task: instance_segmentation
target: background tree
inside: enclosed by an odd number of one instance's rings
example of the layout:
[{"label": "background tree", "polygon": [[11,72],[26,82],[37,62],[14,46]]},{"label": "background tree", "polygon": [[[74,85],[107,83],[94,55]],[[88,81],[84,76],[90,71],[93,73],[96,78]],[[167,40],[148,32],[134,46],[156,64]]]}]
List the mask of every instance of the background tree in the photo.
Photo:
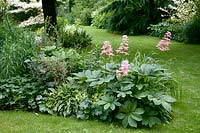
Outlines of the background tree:
[{"label": "background tree", "polygon": [[102,13],[110,13],[111,15],[106,18],[108,23],[106,27],[111,31],[117,31],[122,32],[128,34],[132,34],[136,35],[141,34],[146,34],[147,32],[147,27],[151,24],[155,24],[159,22],[163,19],[160,15],[168,16],[168,12],[165,10],[159,10],[165,8],[163,7],[167,7],[170,3],[172,4],[174,3],[170,0],[114,0],[104,8],[101,12]]}]

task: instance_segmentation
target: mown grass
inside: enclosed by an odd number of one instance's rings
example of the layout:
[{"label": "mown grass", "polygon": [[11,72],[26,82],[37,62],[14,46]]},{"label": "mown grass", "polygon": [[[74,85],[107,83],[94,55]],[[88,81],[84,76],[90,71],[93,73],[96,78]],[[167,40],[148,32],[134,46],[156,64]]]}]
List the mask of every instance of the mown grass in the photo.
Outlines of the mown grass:
[{"label": "mown grass", "polygon": [[[200,71],[199,73],[200,65],[200,45],[185,44],[172,41],[170,47],[171,51],[162,52],[158,51],[155,47],[160,39],[158,38],[147,36],[129,36],[129,62],[134,58],[134,54],[138,51],[143,52],[141,53],[149,54],[153,52],[157,54],[152,56],[160,61],[158,62],[166,68],[173,72],[173,75],[178,82],[179,86],[177,98],[177,102],[173,105],[174,111],[174,119],[168,124],[164,124],[156,126],[151,129],[124,129],[120,126],[114,123],[105,123],[97,121],[92,120],[84,121],[77,120],[73,118],[66,118],[47,115],[39,114],[38,116],[34,113],[29,112],[13,111],[0,111],[0,132],[6,133],[13,132],[58,132],[97,133],[128,133],[132,132],[137,133],[144,133],[148,132],[157,133],[187,133],[191,132],[195,133],[199,133],[200,129]],[[109,40],[114,48],[116,48],[119,46],[121,39],[121,35],[114,34],[108,33],[103,30],[99,30],[94,28],[88,27],[84,27],[87,31],[93,38],[93,43],[99,47],[101,47],[101,45],[105,40]]]}]

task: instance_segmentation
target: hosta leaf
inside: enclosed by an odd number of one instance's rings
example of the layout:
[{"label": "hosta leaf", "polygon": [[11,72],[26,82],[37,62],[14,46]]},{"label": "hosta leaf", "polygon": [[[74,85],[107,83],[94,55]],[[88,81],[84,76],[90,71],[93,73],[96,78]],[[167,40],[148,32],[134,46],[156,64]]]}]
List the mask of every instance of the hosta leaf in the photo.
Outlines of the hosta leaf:
[{"label": "hosta leaf", "polygon": [[135,110],[135,114],[143,114],[144,113],[144,109],[142,108],[138,108]]},{"label": "hosta leaf", "polygon": [[131,119],[133,118],[129,116],[128,119],[128,124],[132,127],[137,127],[137,122],[133,119]]},{"label": "hosta leaf", "polygon": [[116,118],[119,119],[124,119],[125,115],[126,114],[120,113],[118,114],[117,114]]}]

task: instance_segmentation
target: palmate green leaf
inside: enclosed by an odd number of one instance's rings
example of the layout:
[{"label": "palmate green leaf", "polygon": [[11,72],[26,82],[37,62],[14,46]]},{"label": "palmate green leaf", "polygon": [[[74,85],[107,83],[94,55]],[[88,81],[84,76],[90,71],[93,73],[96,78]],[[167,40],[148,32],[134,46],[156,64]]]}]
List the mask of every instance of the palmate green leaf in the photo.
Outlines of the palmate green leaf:
[{"label": "palmate green leaf", "polygon": [[149,91],[145,91],[145,92],[138,93],[134,96],[138,99],[141,99],[147,97],[149,95]]},{"label": "palmate green leaf", "polygon": [[137,90],[142,90],[143,89],[143,85],[141,84],[135,86],[139,89]]},{"label": "palmate green leaf", "polygon": [[126,95],[126,93],[124,92],[117,91],[118,95],[117,93],[117,97],[122,97],[123,99]]},{"label": "palmate green leaf", "polygon": [[135,101],[127,101],[120,107],[119,112],[116,116],[116,118],[120,119],[124,119],[122,121],[123,126],[126,127],[129,125],[129,126],[133,127],[137,127],[137,121],[142,121],[142,114],[144,113],[144,109],[140,108],[136,108],[137,106],[137,102]]},{"label": "palmate green leaf", "polygon": [[161,120],[158,118],[154,116],[151,116],[147,118],[143,118],[142,123],[142,125],[148,126],[147,125],[150,127],[151,127],[157,124],[161,124]]},{"label": "palmate green leaf", "polygon": [[128,117],[126,116],[122,121],[123,128],[124,126],[126,128],[127,127],[129,123],[128,122]]},{"label": "palmate green leaf", "polygon": [[135,110],[135,114],[141,115],[142,114],[145,112],[143,108],[138,108]]},{"label": "palmate green leaf", "polygon": [[124,119],[126,115],[122,113],[118,113],[116,116],[117,119]]},{"label": "palmate green leaf", "polygon": [[137,127],[137,122],[131,117],[133,116],[130,117],[129,115],[128,120],[128,124],[132,127]]},{"label": "palmate green leaf", "polygon": [[169,112],[173,111],[172,110],[172,108],[170,104],[166,102],[163,101],[161,104],[163,107],[165,109]]},{"label": "palmate green leaf", "polygon": [[117,103],[118,98],[117,100],[114,96],[104,95],[106,96],[102,96],[101,98],[102,99],[98,101],[97,104],[98,105],[103,105],[104,109],[106,110],[110,108],[111,110],[115,110],[116,106],[121,106],[121,105],[118,101]]},{"label": "palmate green leaf", "polygon": [[91,87],[98,85],[98,82],[92,82],[88,85]]},{"label": "palmate green leaf", "polygon": [[96,103],[99,105],[103,105],[107,103],[106,101],[100,100]]},{"label": "palmate green leaf", "polygon": [[110,104],[111,111],[112,110],[116,109],[115,108],[115,104]]},{"label": "palmate green leaf", "polygon": [[163,95],[162,98],[164,100],[167,102],[176,102],[176,99],[168,95]]},{"label": "palmate green leaf", "polygon": [[116,101],[113,103],[117,106],[121,106],[122,105],[118,102]]},{"label": "palmate green leaf", "polygon": [[76,75],[75,79],[82,78],[86,78],[85,72],[83,71],[84,72],[72,73],[75,77]]},{"label": "palmate green leaf", "polygon": [[138,121],[142,121],[142,116],[140,115],[135,114],[131,114],[130,117],[135,120]]},{"label": "palmate green leaf", "polygon": [[104,106],[104,108],[106,111],[109,107],[110,109],[111,104],[110,103],[106,103]]}]

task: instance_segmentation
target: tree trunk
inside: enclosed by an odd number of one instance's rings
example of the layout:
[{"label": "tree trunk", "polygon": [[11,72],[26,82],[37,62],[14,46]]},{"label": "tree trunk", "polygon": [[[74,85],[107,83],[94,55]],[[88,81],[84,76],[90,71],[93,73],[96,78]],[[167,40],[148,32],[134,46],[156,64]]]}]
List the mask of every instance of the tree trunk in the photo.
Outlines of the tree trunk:
[{"label": "tree trunk", "polygon": [[44,19],[46,23],[46,30],[48,34],[49,32],[49,35],[53,35],[55,32],[55,27],[57,23],[56,18],[56,8],[55,4],[56,0],[42,0],[42,6],[44,17]]}]

